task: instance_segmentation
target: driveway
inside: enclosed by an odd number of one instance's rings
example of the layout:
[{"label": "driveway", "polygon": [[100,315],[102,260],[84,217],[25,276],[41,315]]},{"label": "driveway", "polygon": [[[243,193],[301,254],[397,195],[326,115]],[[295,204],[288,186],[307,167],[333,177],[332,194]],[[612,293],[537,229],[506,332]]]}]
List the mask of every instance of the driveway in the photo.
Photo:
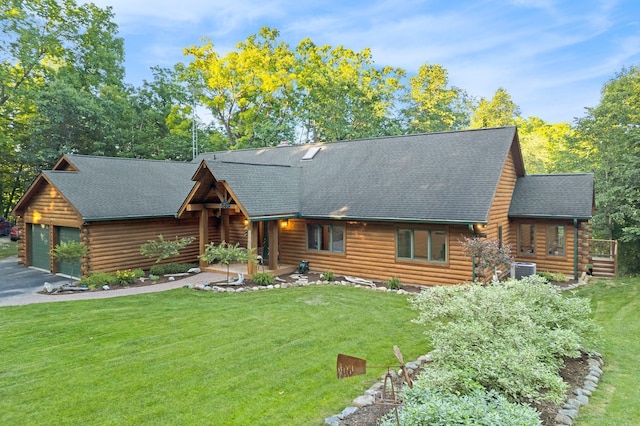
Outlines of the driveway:
[{"label": "driveway", "polygon": [[26,294],[30,294],[42,290],[45,282],[53,283],[68,280],[68,278],[57,276],[45,271],[28,268],[19,264],[17,256],[11,256],[6,258],[0,259],[0,299]]}]

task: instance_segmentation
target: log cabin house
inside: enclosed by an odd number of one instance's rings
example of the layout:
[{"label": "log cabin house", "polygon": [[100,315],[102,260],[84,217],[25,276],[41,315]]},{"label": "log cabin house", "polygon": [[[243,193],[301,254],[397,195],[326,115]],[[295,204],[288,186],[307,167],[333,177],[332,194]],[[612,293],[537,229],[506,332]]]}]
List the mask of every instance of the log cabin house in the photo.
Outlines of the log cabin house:
[{"label": "log cabin house", "polygon": [[[593,174],[526,175],[516,127],[497,128],[387,137],[319,144],[292,145],[201,154],[190,163],[74,155],[64,155],[50,171],[42,171],[13,210],[24,228],[19,257],[24,264],[58,273],[68,272],[48,254],[62,240],[80,240],[89,249],[80,266],[83,275],[132,268],[149,268],[153,261],[139,254],[140,245],[162,234],[167,239],[190,236],[196,239],[173,261],[197,262],[207,243],[236,242],[263,255],[269,271],[279,271],[288,266],[292,271],[303,260],[310,262],[311,269],[386,281],[395,275],[404,283],[426,285],[462,283],[473,279],[472,259],[462,251],[461,237],[491,238],[510,245],[516,261],[536,263],[538,271],[560,272],[576,278],[590,262],[590,221],[594,207]],[[248,274],[256,273],[256,264],[247,264]]]}]

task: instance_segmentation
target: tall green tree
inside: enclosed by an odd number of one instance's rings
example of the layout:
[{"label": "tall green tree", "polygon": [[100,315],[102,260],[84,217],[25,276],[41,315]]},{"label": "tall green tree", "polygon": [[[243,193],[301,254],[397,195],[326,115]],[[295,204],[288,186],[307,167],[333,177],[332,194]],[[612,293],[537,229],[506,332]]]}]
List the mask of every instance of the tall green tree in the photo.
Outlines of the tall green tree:
[{"label": "tall green tree", "polygon": [[200,100],[209,108],[226,139],[230,148],[275,145],[284,140],[291,140],[295,128],[291,116],[291,106],[295,75],[293,71],[294,63],[294,54],[286,43],[279,40],[278,30],[263,27],[258,34],[249,36],[245,41],[238,43],[235,50],[221,56],[215,49],[213,43],[208,42],[202,46],[193,46],[185,49],[185,54],[193,56],[192,62],[188,65],[184,78],[195,85],[194,89],[200,93]]},{"label": "tall green tree", "polygon": [[485,128],[516,125],[516,119],[520,116],[519,107],[513,101],[510,94],[504,88],[498,88],[491,99],[481,98],[476,109],[473,114],[470,121],[470,128]]},{"label": "tall green tree", "polygon": [[344,47],[316,46],[309,38],[300,42],[296,50],[297,56],[296,81],[297,93],[297,117],[304,131],[303,142],[322,142],[378,136],[399,133],[392,114],[402,86],[400,80],[405,74],[403,70],[390,67],[378,68],[374,66],[372,55],[368,48],[358,53]]},{"label": "tall green tree", "polygon": [[538,174],[560,172],[567,171],[562,169],[560,160],[564,147],[566,138],[571,136],[572,130],[570,123],[548,123],[537,117],[532,116],[527,118],[518,117],[515,122],[518,128],[519,138],[527,174]]},{"label": "tall green tree", "polygon": [[403,112],[408,122],[409,127],[412,132],[433,132],[455,130],[468,127],[470,122],[470,115],[474,108],[473,99],[464,91],[456,87],[449,86],[448,73],[441,65],[433,65],[425,64],[420,67],[417,74],[409,78],[409,89],[403,100],[407,105]]},{"label": "tall green tree", "polygon": [[626,272],[640,273],[640,172],[640,70],[639,66],[624,69],[603,86],[600,102],[595,108],[587,108],[586,115],[576,122],[575,134],[567,140],[565,167],[577,170],[595,172],[596,192],[596,213],[593,220],[595,234],[602,238],[620,240],[621,269]]},{"label": "tall green tree", "polygon": [[[8,212],[28,183],[42,167],[50,166],[59,149],[74,148],[79,152],[86,147],[89,129],[98,125],[85,122],[90,118],[101,116],[106,109],[97,102],[103,94],[121,91],[124,72],[122,64],[124,56],[122,39],[117,37],[117,28],[110,8],[101,9],[92,4],[77,5],[73,0],[6,0],[0,3],[0,135],[3,157],[0,161],[0,211]],[[76,141],[70,142],[77,135],[87,136]]]}]

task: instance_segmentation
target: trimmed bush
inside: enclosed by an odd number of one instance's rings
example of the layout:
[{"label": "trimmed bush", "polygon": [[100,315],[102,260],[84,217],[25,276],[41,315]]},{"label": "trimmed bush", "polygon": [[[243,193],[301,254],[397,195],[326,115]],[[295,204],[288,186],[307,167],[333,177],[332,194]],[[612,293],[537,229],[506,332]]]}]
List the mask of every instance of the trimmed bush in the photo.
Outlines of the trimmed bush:
[{"label": "trimmed bush", "polygon": [[387,288],[395,290],[399,290],[401,287],[401,282],[399,278],[400,277],[394,276],[388,281],[386,283]]},{"label": "trimmed bush", "polygon": [[175,263],[168,263],[166,264],[159,264],[151,266],[150,270],[150,274],[157,275],[173,274],[180,273],[184,273],[193,268],[197,267],[197,265],[189,263],[185,264]]},{"label": "trimmed bush", "polygon": [[274,276],[267,272],[259,272],[261,273],[257,273],[253,274],[252,279],[253,282],[258,285],[263,286],[273,285],[275,281],[275,280]]},{"label": "trimmed bush", "polygon": [[118,281],[115,275],[113,274],[101,272],[96,272],[80,280],[78,284],[80,285],[84,285],[91,289],[100,288],[106,285],[112,286],[118,284]]},{"label": "trimmed bush", "polygon": [[335,281],[335,275],[333,271],[329,270],[327,270],[322,274],[324,282],[325,281],[331,282]]},{"label": "trimmed bush", "polygon": [[[536,426],[541,424],[538,413],[534,408],[523,404],[511,403],[503,396],[494,391],[485,391],[481,389],[474,389],[469,395],[459,395],[438,391],[430,387],[425,379],[419,379],[414,384],[413,389],[405,388],[406,405],[399,409],[399,416],[400,424],[404,426],[439,425],[474,425],[487,426],[502,425],[525,426]],[[394,413],[390,412],[383,420],[382,426],[396,426],[396,421]]]},{"label": "trimmed bush", "polygon": [[531,402],[550,401],[556,403],[564,401],[566,385],[558,373],[564,356],[576,358],[582,349],[587,351],[597,343],[598,329],[591,317],[590,301],[586,299],[562,296],[557,289],[537,275],[517,280],[511,280],[486,287],[474,284],[451,287],[435,287],[412,298],[413,307],[420,312],[417,322],[426,326],[434,348],[433,361],[422,373],[435,389],[452,393],[467,394],[479,387],[496,390],[515,402]]},{"label": "trimmed bush", "polygon": [[536,274],[546,279],[547,281],[552,282],[568,282],[569,280],[565,274],[558,272],[549,272],[541,271]]}]

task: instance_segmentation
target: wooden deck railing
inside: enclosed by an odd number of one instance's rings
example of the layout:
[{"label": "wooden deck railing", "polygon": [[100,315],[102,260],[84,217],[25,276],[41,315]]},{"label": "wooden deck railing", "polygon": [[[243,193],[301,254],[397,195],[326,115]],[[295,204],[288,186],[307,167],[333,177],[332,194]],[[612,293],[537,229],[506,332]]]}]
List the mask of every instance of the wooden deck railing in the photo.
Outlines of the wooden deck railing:
[{"label": "wooden deck railing", "polygon": [[617,240],[604,240],[592,239],[592,248],[591,253],[593,258],[614,259],[617,257]]},{"label": "wooden deck railing", "polygon": [[616,240],[599,240],[593,239],[591,242],[591,254],[593,265],[593,276],[613,277],[617,276],[617,247],[618,245]]}]

